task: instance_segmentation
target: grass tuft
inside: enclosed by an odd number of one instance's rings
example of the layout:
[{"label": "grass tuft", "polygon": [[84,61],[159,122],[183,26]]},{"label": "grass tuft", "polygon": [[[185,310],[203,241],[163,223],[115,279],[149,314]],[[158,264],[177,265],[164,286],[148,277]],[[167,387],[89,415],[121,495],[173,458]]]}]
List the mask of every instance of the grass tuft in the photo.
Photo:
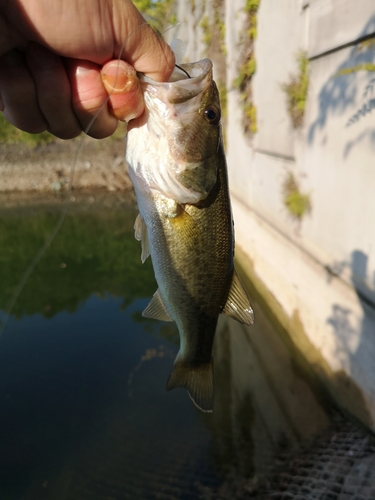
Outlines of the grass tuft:
[{"label": "grass tuft", "polygon": [[288,211],[291,216],[299,221],[311,210],[311,203],[309,194],[305,194],[300,191],[298,183],[293,173],[288,171],[287,177],[283,185],[283,201]]},{"label": "grass tuft", "polygon": [[308,66],[308,60],[306,52],[302,51],[297,54],[298,70],[298,75],[291,75],[289,81],[281,86],[287,97],[287,102],[288,112],[292,122],[293,127],[296,129],[302,127],[303,123],[307,98],[309,81]]}]

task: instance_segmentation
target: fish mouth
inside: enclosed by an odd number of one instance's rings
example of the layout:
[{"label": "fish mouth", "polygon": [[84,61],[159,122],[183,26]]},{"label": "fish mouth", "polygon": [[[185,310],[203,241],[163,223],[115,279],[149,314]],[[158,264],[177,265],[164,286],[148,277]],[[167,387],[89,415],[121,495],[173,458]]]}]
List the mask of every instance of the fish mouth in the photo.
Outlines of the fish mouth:
[{"label": "fish mouth", "polygon": [[[183,64],[173,72],[169,82],[157,82],[140,74],[140,79],[144,95],[145,105],[144,122],[140,128],[133,128],[128,137],[132,146],[127,146],[127,157],[136,176],[144,180],[145,190],[154,190],[182,204],[193,204],[205,199],[216,181],[217,167],[216,156],[220,139],[220,127],[210,127],[203,115],[205,102],[214,100],[219,107],[217,91],[212,74],[213,66],[209,58],[193,63]],[[138,150],[140,143],[142,147]]]},{"label": "fish mouth", "polygon": [[206,58],[194,63],[180,64],[173,72],[168,82],[156,82],[149,78],[142,75],[140,79],[147,92],[153,95],[161,101],[172,104],[178,104],[187,102],[204,93],[209,87],[212,81],[212,61]]}]

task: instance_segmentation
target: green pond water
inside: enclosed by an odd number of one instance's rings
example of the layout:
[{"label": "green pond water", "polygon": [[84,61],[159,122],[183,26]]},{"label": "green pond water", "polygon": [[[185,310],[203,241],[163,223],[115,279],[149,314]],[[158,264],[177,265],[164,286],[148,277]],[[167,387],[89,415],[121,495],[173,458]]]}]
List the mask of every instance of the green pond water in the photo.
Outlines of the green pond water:
[{"label": "green pond water", "polygon": [[[56,237],[28,279],[12,311],[0,340],[0,500],[77,500],[287,498],[288,483],[280,474],[293,468],[296,457],[302,459],[315,443],[327,448],[333,435],[358,432],[358,439],[369,439],[339,415],[312,382],[303,366],[294,359],[254,299],[256,324],[250,329],[224,317],[220,319],[214,347],[216,392],[214,414],[205,414],[196,409],[183,389],[166,392],[165,385],[178,349],[178,333],[174,325],[145,319],[140,316],[156,289],[151,263],[141,264],[139,243],[134,239],[133,226],[137,212],[128,195],[76,195]],[[56,224],[62,209],[61,199],[56,198],[4,199],[0,205],[0,317],[4,323],[7,306],[26,268]],[[337,498],[331,495],[310,498]]]}]

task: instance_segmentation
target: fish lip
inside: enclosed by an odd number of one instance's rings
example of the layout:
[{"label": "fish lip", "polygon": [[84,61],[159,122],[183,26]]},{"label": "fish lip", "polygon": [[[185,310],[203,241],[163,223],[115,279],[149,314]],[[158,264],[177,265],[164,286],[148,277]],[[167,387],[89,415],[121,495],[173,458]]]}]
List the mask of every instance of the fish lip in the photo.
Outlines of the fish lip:
[{"label": "fish lip", "polygon": [[176,67],[169,82],[157,82],[146,76],[140,75],[140,79],[143,89],[152,94],[162,101],[167,101],[172,104],[176,104],[183,103],[197,96],[206,90],[210,86],[212,79],[212,61],[206,58],[194,63],[179,64],[191,77],[189,78]]}]

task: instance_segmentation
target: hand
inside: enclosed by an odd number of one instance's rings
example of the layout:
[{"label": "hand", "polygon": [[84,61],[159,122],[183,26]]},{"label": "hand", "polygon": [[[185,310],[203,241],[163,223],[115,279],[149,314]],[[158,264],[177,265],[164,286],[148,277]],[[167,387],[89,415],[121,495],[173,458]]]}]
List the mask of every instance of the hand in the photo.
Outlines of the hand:
[{"label": "hand", "polygon": [[[134,80],[134,72],[130,66],[158,81],[167,81],[174,68],[174,56],[168,45],[150,28],[130,0],[11,0],[0,0],[0,108],[7,120],[17,127],[30,133],[38,133],[46,130],[63,139],[75,137],[86,128],[108,97],[101,76],[101,70],[105,81],[112,77],[117,88],[123,85],[129,72],[133,72],[130,79]],[[128,105],[124,107],[128,90],[125,85],[124,92],[111,93],[108,107],[104,106],[88,132],[92,137],[101,138],[111,135],[117,127],[118,121],[115,115],[127,120],[141,115],[144,109],[142,94],[131,89],[132,94],[130,115]]]}]

